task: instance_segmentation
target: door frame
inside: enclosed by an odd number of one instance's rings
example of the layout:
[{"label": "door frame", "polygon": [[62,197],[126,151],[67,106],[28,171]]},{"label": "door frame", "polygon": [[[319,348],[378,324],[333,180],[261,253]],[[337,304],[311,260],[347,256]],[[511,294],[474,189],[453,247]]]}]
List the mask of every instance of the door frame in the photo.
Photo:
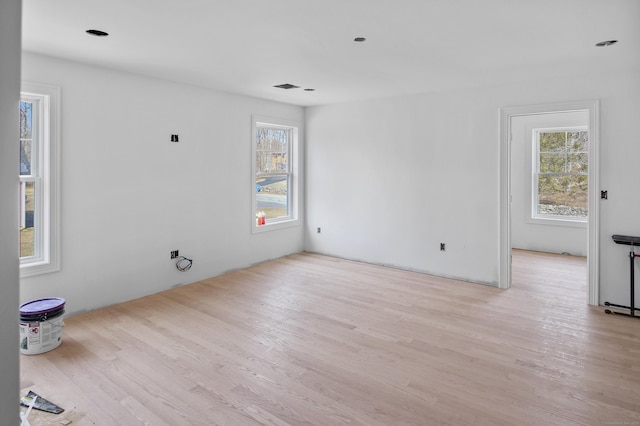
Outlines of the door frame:
[{"label": "door frame", "polygon": [[511,118],[518,116],[535,115],[573,111],[588,111],[589,119],[589,129],[588,212],[587,283],[588,290],[586,299],[588,304],[597,306],[599,302],[599,217],[600,189],[599,155],[600,149],[599,112],[600,106],[599,100],[586,100],[570,102],[504,107],[500,109],[500,226],[499,277],[498,284],[499,288],[506,289],[510,288],[512,276],[511,253],[512,246],[511,237],[511,143],[513,138],[511,126]]}]

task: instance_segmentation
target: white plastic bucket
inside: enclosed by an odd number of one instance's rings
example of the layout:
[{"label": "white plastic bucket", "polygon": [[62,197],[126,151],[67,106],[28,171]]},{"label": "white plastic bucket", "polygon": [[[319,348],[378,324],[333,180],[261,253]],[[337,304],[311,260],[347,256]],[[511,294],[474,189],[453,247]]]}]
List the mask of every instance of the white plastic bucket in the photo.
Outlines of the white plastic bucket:
[{"label": "white plastic bucket", "polygon": [[58,298],[50,298],[48,299],[41,299],[23,304],[20,308],[20,353],[28,355],[40,354],[57,348],[62,343],[62,333],[64,325],[64,299]]}]

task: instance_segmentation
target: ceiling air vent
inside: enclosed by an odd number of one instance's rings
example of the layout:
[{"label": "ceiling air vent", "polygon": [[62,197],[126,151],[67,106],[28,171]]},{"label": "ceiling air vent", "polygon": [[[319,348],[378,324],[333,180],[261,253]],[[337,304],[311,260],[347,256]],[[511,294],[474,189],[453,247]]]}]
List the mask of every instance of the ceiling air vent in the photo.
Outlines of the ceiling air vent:
[{"label": "ceiling air vent", "polygon": [[600,47],[607,47],[615,44],[619,41],[615,40],[605,40],[607,41],[603,41],[596,44],[595,46]]},{"label": "ceiling air vent", "polygon": [[295,89],[300,87],[292,84],[286,83],[284,84],[283,84],[272,86],[274,87],[288,90],[289,89]]},{"label": "ceiling air vent", "polygon": [[109,35],[110,34],[106,32],[101,30],[93,29],[88,29],[90,30],[86,30],[86,33],[94,36],[101,37],[105,37]]}]

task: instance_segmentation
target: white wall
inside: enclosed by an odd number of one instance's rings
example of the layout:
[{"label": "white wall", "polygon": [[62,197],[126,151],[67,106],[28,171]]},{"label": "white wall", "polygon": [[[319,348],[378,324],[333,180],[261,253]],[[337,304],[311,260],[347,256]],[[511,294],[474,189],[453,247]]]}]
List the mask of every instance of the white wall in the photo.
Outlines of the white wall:
[{"label": "white wall", "polygon": [[19,387],[19,354],[18,315],[19,295],[18,260],[18,231],[16,226],[18,218],[17,204],[7,200],[18,200],[18,179],[17,168],[19,130],[18,125],[18,107],[20,80],[20,42],[21,0],[3,0],[0,4],[0,189],[0,282],[0,378],[0,415],[4,424],[11,425],[19,424],[19,410],[17,402]]},{"label": "white wall", "polygon": [[[62,272],[21,280],[21,301],[49,295],[65,297],[72,313],[133,298],[297,251],[307,250],[496,285],[498,277],[499,237],[499,107],[591,99],[601,99],[601,186],[609,191],[609,200],[601,203],[601,301],[628,303],[627,249],[610,242],[612,233],[640,235],[640,192],[637,188],[637,160],[640,149],[634,138],[634,124],[640,111],[640,82],[636,70],[468,90],[400,97],[383,100],[308,108],[306,114],[306,234],[299,227],[255,235],[249,234],[250,194],[244,189],[251,184],[249,150],[251,113],[301,121],[305,118],[302,108],[144,78],[35,55],[24,55],[23,79],[62,86]],[[195,267],[185,275],[177,272],[167,253],[174,248],[195,259]],[[180,144],[167,142],[170,133],[180,133]],[[439,251],[439,242],[446,242],[446,252]]]},{"label": "white wall", "polygon": [[588,111],[560,113],[513,117],[511,121],[512,140],[511,147],[511,155],[512,213],[511,228],[512,248],[541,251],[553,253],[569,253],[576,256],[586,256],[588,232],[586,223],[577,223],[564,225],[558,224],[549,225],[540,222],[532,223],[530,219],[530,204],[526,201],[531,198],[532,149],[531,133],[534,128],[546,128],[574,126],[588,126],[589,118]]},{"label": "white wall", "polygon": [[[498,107],[481,107],[484,103],[493,104],[480,93],[454,92],[331,106],[308,108],[307,115],[307,220],[309,232],[306,246],[308,250],[463,279],[493,284],[497,282],[498,184]],[[440,252],[439,242],[446,243],[446,252]],[[318,226],[323,230],[320,234],[313,233]]]},{"label": "white wall", "polygon": [[[47,296],[65,297],[69,315],[134,298],[303,250],[303,226],[252,235],[250,231],[255,215],[251,209],[251,115],[255,114],[304,122],[304,108],[212,91],[108,70],[26,53],[23,57],[22,80],[61,86],[61,272],[21,279],[21,301]],[[168,254],[175,249],[194,260],[193,269],[180,273]],[[170,143],[170,134],[179,134],[180,143]]]},{"label": "white wall", "polygon": [[[640,235],[640,193],[637,182],[640,151],[635,124],[640,113],[640,81],[637,69],[601,75],[585,75],[485,88],[401,97],[376,101],[308,108],[307,113],[307,231],[305,245],[307,250],[497,285],[499,262],[499,111],[500,107],[595,99],[601,99],[601,186],[609,191],[609,199],[601,203],[601,299],[628,303],[628,274],[626,250],[612,243],[609,235],[616,233]],[[439,252],[439,242],[446,242],[446,252]]]}]

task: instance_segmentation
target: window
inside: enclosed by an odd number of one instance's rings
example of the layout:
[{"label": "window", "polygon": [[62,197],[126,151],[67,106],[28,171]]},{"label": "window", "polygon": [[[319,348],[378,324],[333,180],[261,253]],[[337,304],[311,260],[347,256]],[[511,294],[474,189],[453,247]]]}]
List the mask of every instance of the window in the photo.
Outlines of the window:
[{"label": "window", "polygon": [[581,222],[586,222],[588,214],[588,150],[589,138],[587,129],[583,127],[563,129],[534,129],[534,144],[533,187],[532,218]]},{"label": "window", "polygon": [[252,187],[253,196],[252,223],[252,228],[254,232],[294,225],[298,223],[298,203],[299,195],[298,162],[298,148],[299,126],[295,123],[290,123],[280,120],[258,118],[254,117],[252,154],[253,158],[253,173],[255,180]]},{"label": "window", "polygon": [[20,120],[19,159],[19,207],[20,257],[21,277],[59,270],[57,238],[58,233],[57,190],[57,160],[57,114],[58,88],[29,84],[24,84],[19,105]]}]

